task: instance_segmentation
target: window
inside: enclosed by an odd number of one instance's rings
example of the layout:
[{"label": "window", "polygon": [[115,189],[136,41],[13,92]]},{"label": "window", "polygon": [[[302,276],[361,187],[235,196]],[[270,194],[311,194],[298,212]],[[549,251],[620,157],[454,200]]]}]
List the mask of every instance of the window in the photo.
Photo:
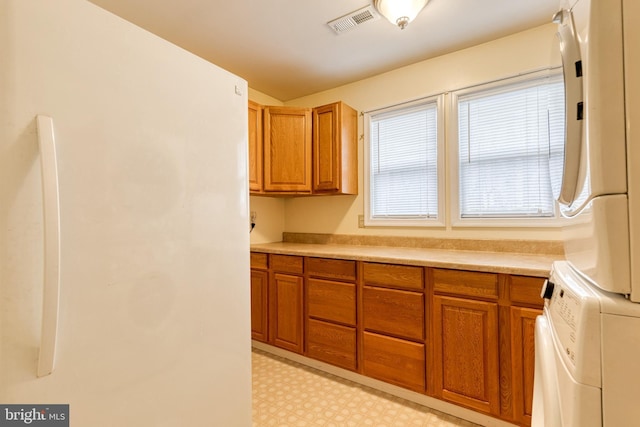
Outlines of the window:
[{"label": "window", "polygon": [[440,175],[439,160],[442,156],[441,119],[441,98],[433,98],[397,107],[393,107],[365,115],[365,130],[368,143],[365,148],[367,175],[365,182],[366,224],[371,225],[424,225],[429,222],[434,223],[442,219],[440,197],[442,182]]},{"label": "window", "polygon": [[[465,89],[414,102],[365,113],[365,224],[369,226],[461,226],[465,227],[559,226],[550,175],[561,173],[564,139],[564,87],[561,74],[551,75],[546,71]],[[446,126],[446,154],[448,168],[445,172],[445,122]],[[448,115],[442,111],[446,100]]]},{"label": "window", "polygon": [[564,141],[564,91],[562,79],[553,77],[533,80],[507,85],[457,93],[452,96],[452,126],[456,126],[457,142],[451,141],[457,148],[457,164],[455,168],[458,172],[457,183],[458,216],[461,220],[485,218],[555,218],[555,204],[550,184],[549,162],[560,155]]}]

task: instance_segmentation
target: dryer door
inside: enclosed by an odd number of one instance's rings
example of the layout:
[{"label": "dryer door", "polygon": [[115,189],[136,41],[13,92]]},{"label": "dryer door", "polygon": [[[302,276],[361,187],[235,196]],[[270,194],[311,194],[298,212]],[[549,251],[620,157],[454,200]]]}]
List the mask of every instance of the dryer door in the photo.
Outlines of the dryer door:
[{"label": "dryer door", "polygon": [[577,382],[566,367],[557,344],[557,340],[545,307],[545,314],[536,318],[535,343],[535,363],[534,390],[532,414],[532,427],[602,427],[602,415],[601,388],[595,387]]},{"label": "dryer door", "polygon": [[532,427],[544,427],[561,426],[560,409],[560,404],[558,392],[558,385],[553,340],[547,316],[537,316],[535,328],[535,358],[534,389],[532,415]]}]

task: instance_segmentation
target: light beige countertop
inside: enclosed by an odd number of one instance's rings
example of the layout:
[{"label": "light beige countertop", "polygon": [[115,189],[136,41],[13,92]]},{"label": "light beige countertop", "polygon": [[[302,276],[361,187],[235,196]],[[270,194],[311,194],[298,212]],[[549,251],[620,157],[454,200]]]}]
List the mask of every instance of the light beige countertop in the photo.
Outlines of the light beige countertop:
[{"label": "light beige countertop", "polygon": [[250,247],[252,252],[257,252],[365,261],[434,267],[464,270],[500,273],[541,277],[547,277],[553,261],[565,258],[560,254],[546,254],[467,250],[458,250],[415,247],[403,247],[356,245],[328,243],[310,243],[286,242],[254,244]]}]

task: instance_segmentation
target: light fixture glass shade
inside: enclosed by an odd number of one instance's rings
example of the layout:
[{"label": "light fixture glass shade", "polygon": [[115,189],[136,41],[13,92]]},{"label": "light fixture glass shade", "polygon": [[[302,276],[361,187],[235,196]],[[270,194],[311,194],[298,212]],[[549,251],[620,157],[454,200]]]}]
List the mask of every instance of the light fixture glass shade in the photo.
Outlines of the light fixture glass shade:
[{"label": "light fixture glass shade", "polygon": [[403,29],[411,22],[426,5],[430,0],[375,0],[374,3],[375,8],[387,19],[392,23]]}]

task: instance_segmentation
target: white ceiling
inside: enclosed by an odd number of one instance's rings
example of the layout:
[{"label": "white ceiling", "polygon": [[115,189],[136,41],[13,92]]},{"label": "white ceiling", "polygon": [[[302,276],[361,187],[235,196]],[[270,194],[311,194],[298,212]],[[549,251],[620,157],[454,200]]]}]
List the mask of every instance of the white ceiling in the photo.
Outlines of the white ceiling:
[{"label": "white ceiling", "polygon": [[246,79],[250,87],[280,100],[285,101],[342,85],[446,53],[548,23],[559,8],[560,0],[431,0],[417,18],[403,31],[383,18],[366,22],[338,36],[326,23],[334,19],[371,4],[372,0],[96,0],[90,1]]}]

